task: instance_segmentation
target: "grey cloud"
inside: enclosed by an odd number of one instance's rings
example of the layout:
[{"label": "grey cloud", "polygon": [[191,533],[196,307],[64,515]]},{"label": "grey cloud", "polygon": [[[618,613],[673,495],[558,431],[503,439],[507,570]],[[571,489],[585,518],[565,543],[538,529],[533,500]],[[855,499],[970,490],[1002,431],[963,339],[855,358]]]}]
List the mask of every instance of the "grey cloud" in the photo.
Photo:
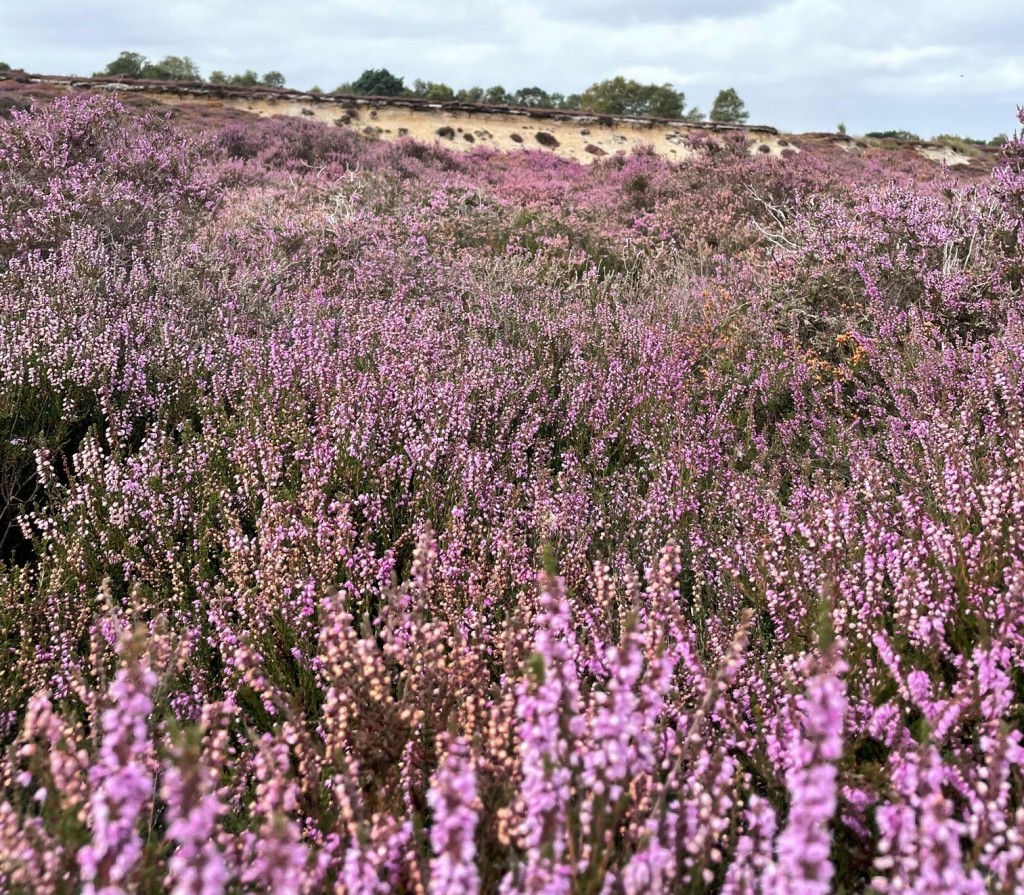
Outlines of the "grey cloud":
[{"label": "grey cloud", "polygon": [[536,0],[504,5],[482,0],[455,0],[433,5],[417,0],[300,0],[287,6],[267,0],[217,0],[153,4],[123,0],[83,0],[76,5],[42,0],[5,10],[0,60],[49,73],[92,73],[127,48],[155,58],[168,54],[190,55],[203,70],[283,70],[291,85],[332,87],[370,67],[386,67],[407,79],[442,80],[456,87],[500,83],[511,89],[532,84],[569,93],[616,74],[672,83],[686,91],[688,101],[708,110],[719,88],[735,86],[756,120],[791,130],[825,130],[843,119],[851,131],[900,127],[928,134],[954,131],[984,137],[1013,128],[1016,104],[1024,101],[1024,80],[1018,47],[1018,0],[985,0],[968,5],[958,0],[864,0],[856,5],[835,0],[637,0],[627,5],[615,0]]},{"label": "grey cloud", "polygon": [[677,23],[701,18],[730,19],[737,17],[760,13],[785,6],[785,0],[692,0],[692,2],[680,3],[676,0],[635,0],[628,5],[616,0],[565,0],[556,4],[543,4],[548,18],[554,21],[575,21],[614,27],[641,22],[650,24]]}]

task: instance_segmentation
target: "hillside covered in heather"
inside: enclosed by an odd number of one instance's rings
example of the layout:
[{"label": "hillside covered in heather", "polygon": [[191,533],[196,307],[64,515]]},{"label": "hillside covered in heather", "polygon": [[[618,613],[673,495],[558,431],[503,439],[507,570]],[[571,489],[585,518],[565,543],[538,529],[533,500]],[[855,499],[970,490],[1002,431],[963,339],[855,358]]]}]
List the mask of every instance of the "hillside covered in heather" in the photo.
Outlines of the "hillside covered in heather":
[{"label": "hillside covered in heather", "polygon": [[746,133],[691,133],[679,163],[642,148],[580,164],[541,149],[510,152],[366,138],[347,128],[195,105],[175,111],[87,93],[26,98],[7,92],[0,138],[0,890],[16,892],[517,893],[1013,893],[1024,883],[1024,301],[1024,140],[1010,138],[990,171],[954,170],[905,151],[751,153]]},{"label": "hillside covered in heather", "polygon": [[610,104],[602,111],[522,103],[530,99],[528,90],[489,99],[468,91],[469,99],[425,92],[386,96],[351,93],[301,92],[281,87],[247,83],[152,80],[147,78],[48,76],[3,70],[0,62],[0,109],[29,108],[33,100],[48,101],[65,94],[114,94],[130,109],[171,116],[179,129],[221,127],[230,121],[250,121],[254,116],[308,119],[379,141],[413,140],[461,153],[484,149],[512,152],[531,149],[587,164],[614,155],[644,150],[674,162],[687,161],[696,153],[693,137],[743,134],[749,152],[787,158],[808,152],[825,164],[845,166],[840,157],[854,155],[853,171],[868,167],[913,170],[921,159],[956,168],[958,180],[986,179],[999,159],[1004,134],[988,142],[942,134],[929,141],[906,131],[873,132],[859,138],[847,134],[843,124],[837,133],[782,134],[773,126],[746,123],[746,111],[737,119],[708,121],[681,111],[682,94],[676,94],[676,108],[626,112],[623,105]]}]

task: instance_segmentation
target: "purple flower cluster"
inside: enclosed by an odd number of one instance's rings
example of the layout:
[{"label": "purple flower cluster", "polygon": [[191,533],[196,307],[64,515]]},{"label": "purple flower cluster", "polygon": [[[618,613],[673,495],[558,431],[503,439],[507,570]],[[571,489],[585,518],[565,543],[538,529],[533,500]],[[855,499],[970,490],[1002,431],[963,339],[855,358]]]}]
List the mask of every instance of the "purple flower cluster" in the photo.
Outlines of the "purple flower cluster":
[{"label": "purple flower cluster", "polygon": [[829,827],[837,809],[837,762],[841,758],[844,744],[845,688],[839,676],[848,669],[839,661],[834,659],[833,667],[809,679],[797,707],[802,719],[800,734],[791,741],[787,762],[786,782],[789,795],[789,809],[786,827],[779,833],[776,843],[777,862],[765,874],[763,885],[767,890],[805,895],[826,895],[831,889],[834,871],[830,858],[831,838]]},{"label": "purple flower cluster", "polygon": [[516,713],[520,723],[518,734],[522,781],[519,790],[522,818],[519,836],[526,858],[521,880],[513,887],[511,876],[503,883],[503,891],[521,891],[537,895],[554,895],[571,892],[569,809],[577,752],[577,742],[583,734],[575,640],[569,609],[561,580],[542,581],[538,613],[536,617],[535,653],[531,657],[531,674],[521,683]]},{"label": "purple flower cluster", "polygon": [[481,807],[477,794],[475,777],[467,743],[457,739],[449,744],[446,755],[441,759],[426,798],[434,816],[429,838],[435,856],[430,861],[430,891],[439,895],[446,893],[453,895],[477,895],[480,889],[480,875],[475,863],[476,851],[474,836]]},{"label": "purple flower cluster", "polygon": [[88,810],[90,842],[79,850],[78,856],[84,892],[88,895],[118,895],[134,888],[132,878],[142,857],[144,843],[140,831],[141,821],[153,798],[153,760],[147,720],[153,708],[152,693],[158,678],[143,657],[131,654],[141,647],[140,636],[120,642],[127,660],[117,672],[108,690],[109,705],[101,709],[99,720],[100,743],[96,757],[88,772],[90,791]]},{"label": "purple flower cluster", "polygon": [[449,151],[408,141],[378,142],[308,121],[254,120],[182,109],[170,121],[100,97],[62,97],[0,122],[0,891],[62,892],[633,893],[1016,892],[1024,877],[1024,137],[956,176],[914,155],[793,138],[800,153],[781,159],[750,151],[741,136],[702,135],[679,164],[640,150],[583,166],[540,152]]}]

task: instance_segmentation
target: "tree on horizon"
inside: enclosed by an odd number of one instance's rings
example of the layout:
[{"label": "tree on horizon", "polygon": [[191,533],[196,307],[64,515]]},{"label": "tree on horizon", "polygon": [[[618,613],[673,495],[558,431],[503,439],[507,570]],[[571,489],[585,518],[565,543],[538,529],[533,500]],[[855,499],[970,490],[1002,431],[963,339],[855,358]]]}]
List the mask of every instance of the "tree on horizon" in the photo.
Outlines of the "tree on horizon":
[{"label": "tree on horizon", "polygon": [[684,117],[685,94],[674,89],[671,84],[656,85],[652,84],[642,84],[634,80],[619,76],[590,85],[579,97],[580,109],[601,114],[646,116],[678,119]]},{"label": "tree on horizon", "polygon": [[171,55],[166,56],[158,62],[152,62],[143,54],[131,51],[122,51],[117,58],[107,64],[103,71],[94,73],[93,77],[124,77],[136,79],[189,81],[202,81],[200,70],[189,56],[182,57]]},{"label": "tree on horizon", "polygon": [[746,110],[744,103],[735,89],[731,87],[720,91],[715,100],[710,115],[710,121],[718,123],[726,123],[741,124],[747,122],[750,113]]},{"label": "tree on horizon", "polygon": [[[404,79],[394,75],[385,68],[365,70],[356,81],[349,85],[345,85],[350,92],[363,95],[380,96],[400,96],[405,92]],[[344,92],[339,88],[339,92]]]}]

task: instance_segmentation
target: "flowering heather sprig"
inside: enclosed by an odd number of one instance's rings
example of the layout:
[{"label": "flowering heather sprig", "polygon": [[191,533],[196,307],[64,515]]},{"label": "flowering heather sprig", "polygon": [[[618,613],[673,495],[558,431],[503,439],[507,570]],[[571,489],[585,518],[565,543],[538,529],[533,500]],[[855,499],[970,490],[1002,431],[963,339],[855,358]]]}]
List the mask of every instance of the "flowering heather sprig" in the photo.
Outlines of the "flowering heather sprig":
[{"label": "flowering heather sprig", "polygon": [[579,808],[580,842],[578,861],[598,876],[625,835],[626,842],[647,842],[629,861],[638,880],[643,876],[645,863],[649,863],[655,876],[662,877],[669,871],[668,854],[658,838],[663,833],[661,819],[648,818],[641,826],[640,819],[648,812],[659,791],[657,784],[663,762],[672,754],[673,733],[664,714],[667,694],[675,671],[672,653],[663,649],[649,658],[644,654],[652,638],[647,629],[648,620],[626,618],[618,645],[606,647],[603,665],[610,670],[610,678],[591,693],[587,728],[575,787],[581,792]]},{"label": "flowering heather sprig", "polygon": [[[361,140],[347,129],[177,107],[173,123],[131,113],[122,100],[73,97],[39,105],[0,124],[0,784],[0,888],[343,891],[730,892],[905,890],[1016,892],[1024,874],[1020,667],[1024,662],[1024,370],[1021,137],[1011,138],[989,178],[985,151],[958,172],[944,172],[912,151],[796,139],[791,158],[751,157],[742,137],[681,141],[678,164],[641,151],[582,166],[541,153],[449,152],[435,145]],[[844,659],[814,646],[819,622],[833,628]],[[132,618],[146,624],[147,649],[130,648]],[[198,749],[178,731],[205,731]]]},{"label": "flowering heather sprig", "polygon": [[22,818],[13,806],[5,801],[0,801],[0,888],[4,891],[56,894],[64,890],[69,877],[66,852],[61,841],[47,832],[39,818]]},{"label": "flowering heather sprig", "polygon": [[[661,819],[649,821],[646,832],[647,841],[643,847],[631,856],[619,875],[619,881],[624,895],[668,895],[672,890],[678,873],[676,849],[665,844],[661,839]],[[616,874],[610,873],[606,879],[606,887],[612,886]]]},{"label": "flowering heather sprig", "polygon": [[389,816],[372,816],[366,828],[361,829],[356,839],[349,845],[344,854],[340,875],[340,891],[345,895],[388,895],[398,889],[403,878],[403,871],[408,863],[408,852],[413,833],[411,820],[401,821]]},{"label": "flowering heather sprig", "polygon": [[89,772],[89,781],[92,788],[88,811],[90,842],[77,853],[85,895],[113,895],[130,891],[134,885],[132,877],[142,856],[143,840],[140,827],[154,796],[153,752],[148,725],[153,707],[152,693],[157,681],[144,652],[145,632],[137,630],[125,634],[117,647],[121,663],[108,689],[106,703],[99,717],[99,753]]},{"label": "flowering heather sprig", "polygon": [[879,830],[878,855],[873,863],[878,875],[872,881],[873,888],[883,893],[907,892],[916,895],[934,895],[951,892],[979,895],[986,892],[985,881],[978,871],[965,868],[961,840],[965,832],[963,824],[954,818],[952,802],[942,793],[947,777],[942,760],[934,746],[924,746],[920,751],[894,757],[891,761],[890,774],[894,789],[901,797],[898,801],[877,807],[876,818]]},{"label": "flowering heather sprig", "polygon": [[840,657],[840,644],[833,644],[828,655],[822,659],[823,668],[809,679],[797,704],[800,729],[794,730],[787,760],[786,783],[789,796],[789,811],[786,824],[776,842],[777,862],[765,876],[766,891],[801,895],[827,895],[831,888],[835,870],[830,860],[831,842],[830,828],[837,810],[837,763],[842,756],[846,707],[846,688],[841,676],[848,668]]},{"label": "flowering heather sprig", "polygon": [[481,805],[478,797],[474,769],[469,759],[470,755],[468,744],[460,737],[447,744],[426,796],[427,803],[433,812],[430,839],[433,855],[430,862],[430,892],[436,895],[478,895],[481,880],[476,865],[476,848],[474,840]]},{"label": "flowering heather sprig", "polygon": [[[775,811],[765,798],[752,794],[744,813],[745,830],[738,839],[733,858],[728,868],[722,891],[724,895],[762,895],[785,886],[787,881],[778,877],[774,852],[777,828]],[[801,885],[798,878],[794,884]]]},{"label": "flowering heather sprig", "polygon": [[520,685],[516,709],[522,778],[519,794],[523,814],[519,834],[525,854],[525,863],[518,883],[513,882],[519,871],[503,880],[503,891],[521,891],[539,895],[555,895],[569,892],[574,871],[567,853],[575,833],[569,827],[569,804],[572,797],[574,771],[578,761],[573,743],[584,734],[584,719],[580,711],[579,681],[576,666],[576,646],[564,584],[560,578],[545,575],[540,582],[539,610],[534,620],[535,652],[530,658],[528,676]]},{"label": "flowering heather sprig", "polygon": [[1018,108],[1017,118],[1022,128],[1006,141],[1002,148],[1003,163],[993,171],[996,194],[999,198],[1003,214],[1002,225],[1009,239],[1004,248],[1008,256],[1008,272],[1019,289],[1024,272],[1024,106]]},{"label": "flowering heather sprig", "polygon": [[43,788],[37,791],[36,797],[41,800],[51,800],[78,819],[82,819],[89,794],[89,770],[90,756],[83,746],[84,735],[81,729],[69,724],[55,711],[50,699],[41,693],[29,699],[21,740],[25,742],[18,750],[18,757],[25,761],[44,759],[49,780],[34,780]]},{"label": "flowering heather sprig", "polygon": [[183,742],[163,761],[161,796],[166,805],[167,825],[165,836],[174,849],[168,860],[167,881],[173,894],[221,895],[229,879],[229,872],[216,840],[218,825],[225,810],[217,791],[218,770],[206,764],[207,758],[194,743]]},{"label": "flowering heather sprig", "polygon": [[640,701],[635,691],[644,669],[644,659],[639,636],[635,628],[624,633],[620,646],[608,646],[604,664],[612,671],[605,690],[594,694],[593,701],[596,705],[587,732],[594,742],[601,744],[600,748],[587,752],[582,762],[581,781],[587,791],[606,798],[613,804],[618,802],[631,782],[641,786],[654,767],[653,740],[657,726],[657,715],[648,718],[640,709]]},{"label": "flowering heather sprig", "polygon": [[309,853],[302,841],[301,831],[293,816],[297,808],[298,787],[291,774],[289,747],[285,739],[276,739],[268,734],[262,738],[253,762],[256,790],[252,811],[261,821],[257,831],[244,837],[246,845],[241,880],[252,889],[285,895],[299,895],[306,891],[306,877],[309,864]]}]

